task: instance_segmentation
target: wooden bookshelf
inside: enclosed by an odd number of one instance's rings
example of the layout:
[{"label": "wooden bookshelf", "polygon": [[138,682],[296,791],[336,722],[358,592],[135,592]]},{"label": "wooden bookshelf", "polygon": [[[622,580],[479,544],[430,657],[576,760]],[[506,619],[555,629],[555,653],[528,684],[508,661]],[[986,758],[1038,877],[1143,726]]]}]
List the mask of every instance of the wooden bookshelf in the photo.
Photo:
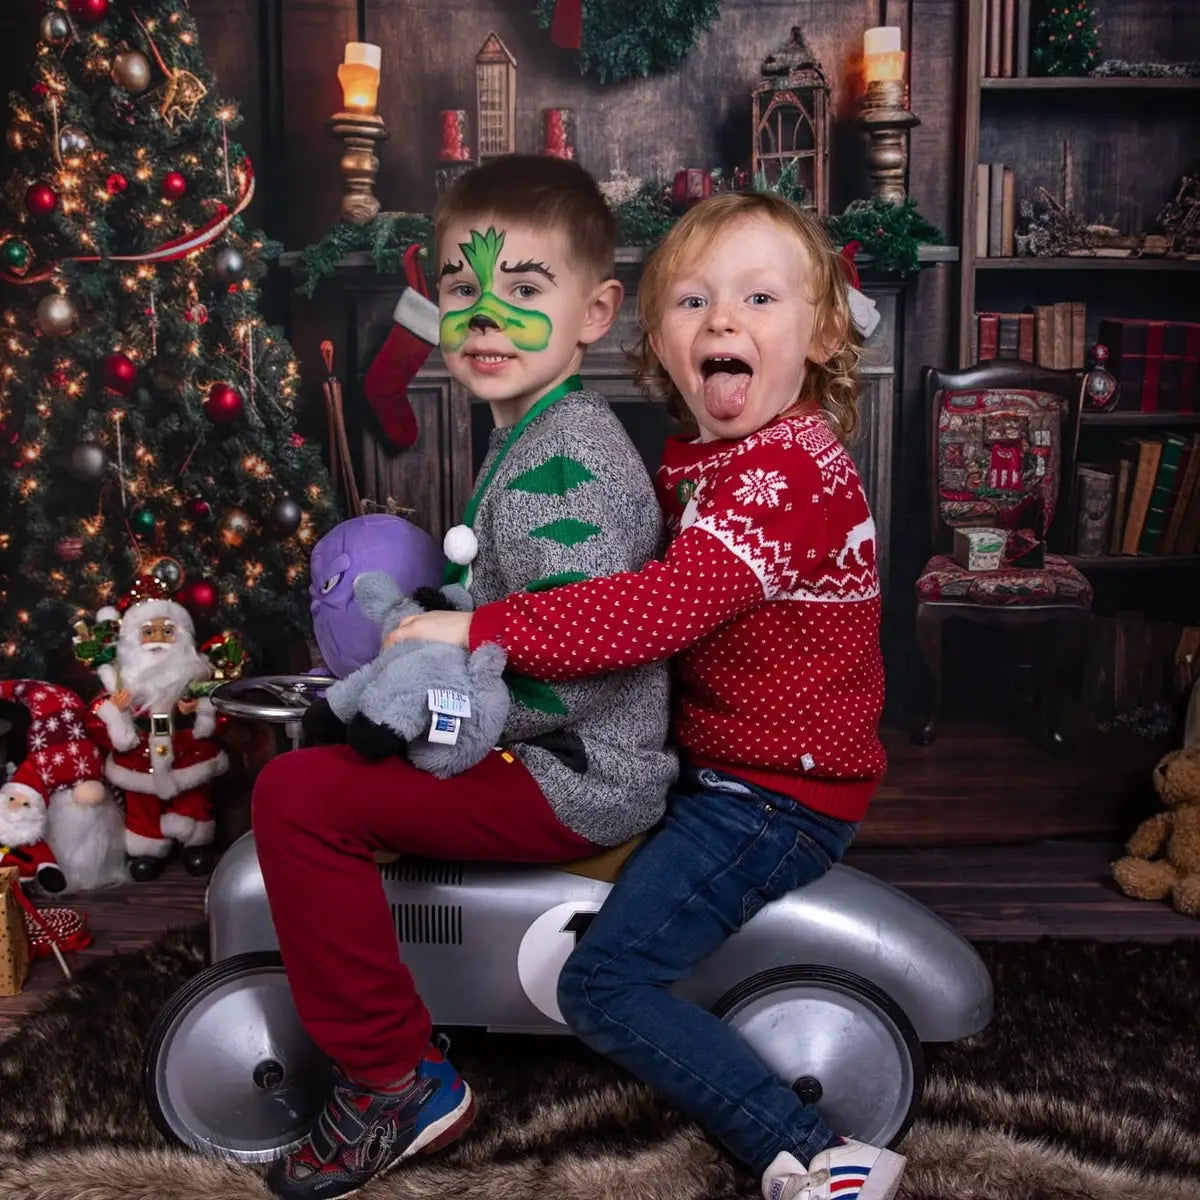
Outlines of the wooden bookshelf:
[{"label": "wooden bookshelf", "polygon": [[977,257],[974,261],[975,270],[1046,271],[1068,272],[1073,271],[1200,271],[1200,259],[1156,257],[1124,257],[1097,255],[1073,255],[1065,257]]},{"label": "wooden bookshelf", "polygon": [[1004,92],[1050,91],[1191,91],[1200,90],[1200,77],[1062,77],[1058,76],[1034,77],[985,77],[980,78],[980,87],[985,91]]}]

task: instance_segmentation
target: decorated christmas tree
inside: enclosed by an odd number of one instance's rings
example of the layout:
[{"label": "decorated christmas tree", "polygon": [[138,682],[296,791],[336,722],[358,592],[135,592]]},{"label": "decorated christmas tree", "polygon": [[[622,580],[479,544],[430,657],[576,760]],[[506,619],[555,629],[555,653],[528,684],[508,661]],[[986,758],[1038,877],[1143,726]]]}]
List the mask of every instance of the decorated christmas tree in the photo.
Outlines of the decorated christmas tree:
[{"label": "decorated christmas tree", "polygon": [[1041,74],[1075,76],[1086,75],[1099,63],[1101,47],[1095,6],[1085,0],[1068,0],[1061,2],[1050,1],[1045,6],[1035,30],[1033,54],[1034,62]]},{"label": "decorated christmas tree", "polygon": [[4,280],[0,362],[0,675],[44,675],[70,647],[72,626],[118,596],[142,572],[159,576],[209,633],[238,632],[252,655],[269,640],[306,631],[309,621],[305,582],[310,546],[335,519],[330,483],[317,449],[296,432],[297,365],[289,344],[259,313],[257,286],[272,248],[242,224],[254,191],[253,167],[233,139],[238,109],[217,96],[186,0],[47,0],[28,89],[12,94],[6,137],[14,169],[0,196],[0,278]]}]

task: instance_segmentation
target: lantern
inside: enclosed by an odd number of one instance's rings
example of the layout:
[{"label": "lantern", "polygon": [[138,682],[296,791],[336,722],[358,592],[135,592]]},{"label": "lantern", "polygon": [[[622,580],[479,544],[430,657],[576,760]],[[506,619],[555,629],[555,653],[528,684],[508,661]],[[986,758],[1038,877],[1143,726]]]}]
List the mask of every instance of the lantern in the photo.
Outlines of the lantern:
[{"label": "lantern", "polygon": [[798,26],[792,28],[787,43],[764,58],[760,72],[764,80],[752,92],[753,141],[752,146],[752,175],[755,187],[778,189],[818,216],[828,216],[829,88],[824,72],[809,49]]},{"label": "lantern", "polygon": [[476,57],[476,68],[479,154],[481,158],[498,156],[515,153],[516,61],[499,37],[492,31]]}]

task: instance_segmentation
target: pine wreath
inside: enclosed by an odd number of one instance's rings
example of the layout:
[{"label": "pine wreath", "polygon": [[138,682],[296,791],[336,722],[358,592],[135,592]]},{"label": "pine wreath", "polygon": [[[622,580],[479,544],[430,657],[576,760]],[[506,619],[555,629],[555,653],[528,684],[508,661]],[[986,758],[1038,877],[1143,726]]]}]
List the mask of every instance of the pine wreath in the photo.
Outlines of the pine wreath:
[{"label": "pine wreath", "polygon": [[[719,16],[717,0],[595,0],[585,3],[581,46],[579,50],[581,73],[594,73],[601,83],[620,82],[674,69],[694,48],[700,36]],[[557,0],[538,0],[537,17],[542,28],[550,28]]]}]

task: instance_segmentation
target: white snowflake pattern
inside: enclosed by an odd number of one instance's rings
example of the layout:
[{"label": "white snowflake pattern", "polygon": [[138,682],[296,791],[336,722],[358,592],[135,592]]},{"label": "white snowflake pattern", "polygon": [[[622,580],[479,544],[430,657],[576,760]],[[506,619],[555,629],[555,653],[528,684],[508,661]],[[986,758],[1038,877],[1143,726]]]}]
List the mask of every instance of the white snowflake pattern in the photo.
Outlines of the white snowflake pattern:
[{"label": "white snowflake pattern", "polygon": [[39,730],[30,734],[29,739],[30,746],[32,750],[43,750],[47,744],[47,740],[45,734]]},{"label": "white snowflake pattern", "polygon": [[741,474],[739,480],[740,485],[733,494],[740,504],[748,505],[765,506],[771,508],[777,507],[779,503],[779,494],[787,489],[787,481],[779,471],[754,468]]},{"label": "white snowflake pattern", "polygon": [[59,727],[59,721],[57,717],[53,715],[51,715],[44,718],[43,724],[45,729],[49,732],[55,732]]},{"label": "white snowflake pattern", "polygon": [[77,720],[67,717],[65,727],[67,735],[70,739],[75,741],[82,740],[84,736],[82,724]]}]

